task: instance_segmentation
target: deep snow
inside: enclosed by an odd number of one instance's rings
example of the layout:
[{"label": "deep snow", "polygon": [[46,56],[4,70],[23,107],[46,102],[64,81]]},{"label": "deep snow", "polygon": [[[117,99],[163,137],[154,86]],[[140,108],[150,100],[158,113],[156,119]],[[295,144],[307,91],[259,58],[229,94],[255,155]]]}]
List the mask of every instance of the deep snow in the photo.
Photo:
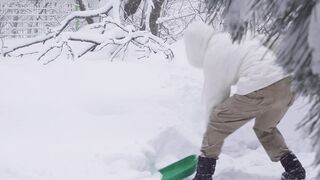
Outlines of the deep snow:
[{"label": "deep snow", "polygon": [[[54,62],[48,65],[43,65],[33,59],[1,59],[0,67],[0,180],[155,180],[160,179],[157,169],[187,155],[198,152],[206,122],[201,100],[202,84],[202,71],[192,68],[187,63],[182,42],[174,44],[176,58],[172,63],[155,56],[150,61],[119,61],[113,62],[91,59],[72,62],[65,60]],[[217,166],[215,180],[278,180],[282,170],[281,165],[270,161],[255,136],[249,123],[235,133],[226,141],[223,152]],[[314,179],[317,170],[312,167],[312,162],[314,154],[308,144],[309,140],[302,136],[300,132],[295,129],[295,125],[302,119],[308,108],[306,99],[299,98],[279,125],[289,145],[307,168],[308,180]]]}]

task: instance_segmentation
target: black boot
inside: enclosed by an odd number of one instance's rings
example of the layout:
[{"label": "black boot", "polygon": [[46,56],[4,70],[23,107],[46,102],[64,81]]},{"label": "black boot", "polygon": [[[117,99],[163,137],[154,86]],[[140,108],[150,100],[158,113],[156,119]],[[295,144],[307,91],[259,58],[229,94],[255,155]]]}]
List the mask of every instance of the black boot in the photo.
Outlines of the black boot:
[{"label": "black boot", "polygon": [[282,175],[281,179],[284,180],[304,180],[306,176],[305,170],[295,155],[291,152],[288,153],[282,156],[281,160],[280,160],[283,167],[284,167],[285,171]]},{"label": "black boot", "polygon": [[192,180],[212,180],[212,177],[214,173],[216,164],[216,159],[212,158],[208,158],[199,156],[198,158],[198,162],[196,175],[194,179]]}]

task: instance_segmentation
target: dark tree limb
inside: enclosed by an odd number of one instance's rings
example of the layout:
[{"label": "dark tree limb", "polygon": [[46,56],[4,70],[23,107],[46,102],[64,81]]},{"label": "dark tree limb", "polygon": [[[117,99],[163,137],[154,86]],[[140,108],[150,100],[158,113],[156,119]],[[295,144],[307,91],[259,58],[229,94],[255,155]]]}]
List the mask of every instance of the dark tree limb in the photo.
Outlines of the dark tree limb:
[{"label": "dark tree limb", "polygon": [[91,46],[84,51],[79,55],[78,56],[79,59],[81,57],[90,51],[93,51],[97,46],[98,45],[95,45]]}]

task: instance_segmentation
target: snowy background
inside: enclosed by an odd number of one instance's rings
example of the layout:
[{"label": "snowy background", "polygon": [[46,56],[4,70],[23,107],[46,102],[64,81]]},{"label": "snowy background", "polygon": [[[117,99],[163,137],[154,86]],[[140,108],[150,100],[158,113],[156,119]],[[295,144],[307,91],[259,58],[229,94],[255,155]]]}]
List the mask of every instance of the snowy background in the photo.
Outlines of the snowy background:
[{"label": "snowy background", "polygon": [[[199,149],[206,122],[205,121],[201,98],[202,88],[202,72],[189,66],[186,61],[183,42],[179,41],[171,46],[176,55],[174,61],[169,61],[160,56],[155,55],[148,60],[138,60],[134,58],[126,61],[119,61],[111,62],[93,57],[77,61],[63,60],[57,60],[48,65],[44,65],[31,58],[10,58],[0,59],[0,180],[157,180],[161,179],[158,169],[188,155],[199,153]],[[280,164],[271,162],[256,138],[252,129],[253,124],[249,123],[231,136],[226,142],[214,177],[218,180],[279,180],[283,170]],[[318,171],[311,166],[315,153],[311,151],[309,139],[305,138],[300,131],[296,130],[296,125],[304,116],[308,109],[307,101],[300,97],[291,108],[280,124],[281,129],[289,145],[306,167],[308,180],[316,180],[315,176]]]}]

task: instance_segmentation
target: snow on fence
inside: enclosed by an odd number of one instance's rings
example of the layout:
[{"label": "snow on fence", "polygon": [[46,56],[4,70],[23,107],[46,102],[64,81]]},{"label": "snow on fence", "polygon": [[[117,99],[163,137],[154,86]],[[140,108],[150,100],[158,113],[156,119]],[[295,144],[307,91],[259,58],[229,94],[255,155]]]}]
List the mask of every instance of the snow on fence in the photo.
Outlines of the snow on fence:
[{"label": "snow on fence", "polygon": [[[75,0],[42,0],[38,1],[30,0],[0,0],[0,38],[27,38],[34,37],[38,35],[46,33],[50,27],[54,27],[60,24],[63,19],[72,12],[79,9],[77,4]],[[79,28],[81,22],[77,20],[69,26],[68,29],[71,30]]]}]

